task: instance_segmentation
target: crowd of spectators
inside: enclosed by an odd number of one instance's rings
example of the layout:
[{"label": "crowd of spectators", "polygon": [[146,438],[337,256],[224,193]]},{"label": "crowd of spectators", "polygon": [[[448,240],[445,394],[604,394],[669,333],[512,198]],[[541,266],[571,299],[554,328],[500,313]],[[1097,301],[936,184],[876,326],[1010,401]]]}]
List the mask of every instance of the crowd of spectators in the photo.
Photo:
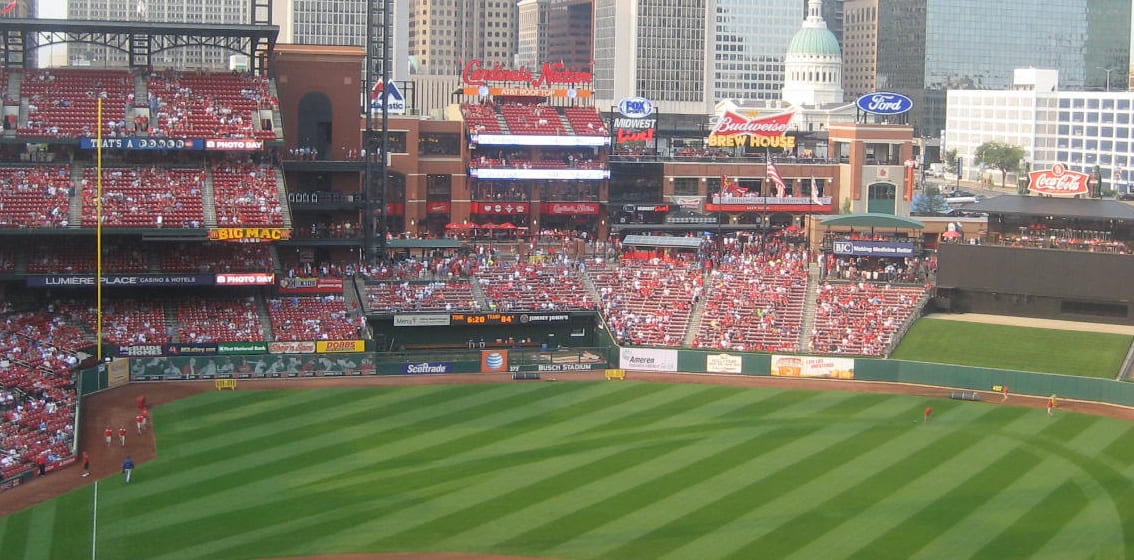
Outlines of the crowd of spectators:
[{"label": "crowd of spectators", "polygon": [[595,300],[587,290],[577,266],[564,260],[541,262],[498,262],[492,265],[478,266],[473,272],[484,293],[488,312],[529,311],[579,311],[592,310],[597,307]]},{"label": "crowd of spectators", "polygon": [[704,310],[692,347],[737,351],[792,352],[798,350],[803,322],[803,306],[807,283],[807,254],[803,248],[786,243],[781,239],[767,239],[760,243],[751,243],[722,255],[710,274]]},{"label": "crowd of spectators", "polygon": [[257,297],[250,296],[241,298],[227,297],[190,297],[179,300],[177,315],[177,334],[180,342],[189,343],[233,342],[257,342],[267,340],[265,329],[260,317]]},{"label": "crowd of spectators", "polygon": [[160,253],[161,271],[171,273],[218,273],[241,272],[265,272],[275,270],[275,265],[270,248],[267,244],[197,243],[180,243]]},{"label": "crowd of spectators", "polygon": [[275,167],[267,164],[257,164],[247,160],[216,163],[212,170],[217,222],[219,226],[278,226],[283,223],[283,206],[281,201],[279,179]]},{"label": "crowd of spectators", "polygon": [[70,211],[71,197],[74,191],[69,166],[38,166],[34,167],[10,167],[0,168],[0,190],[4,195],[0,200],[0,228],[38,228],[67,227],[70,223]]},{"label": "crowd of spectators", "polygon": [[819,263],[824,279],[841,280],[904,283],[914,283],[925,282],[932,272],[930,260],[919,257],[880,257],[858,256],[828,256],[824,255],[819,258]]},{"label": "crowd of spectators", "polygon": [[155,118],[150,121],[150,135],[179,138],[275,138],[275,133],[268,126],[266,131],[258,114],[260,110],[272,110],[278,107],[278,100],[271,95],[268,78],[249,73],[233,72],[185,72],[174,69],[148,73],[149,108]]},{"label": "crowd of spectators", "polygon": [[[206,173],[200,169],[149,167],[117,167],[102,169],[102,222],[104,227],[146,227],[200,228],[204,225],[203,195]],[[81,184],[83,200],[82,223],[84,227],[95,227],[99,214],[96,184],[98,180],[96,167],[85,167]]]},{"label": "crowd of spectators", "polygon": [[702,262],[690,256],[667,259],[656,257],[645,259],[624,259],[616,266],[603,263],[597,266],[588,266],[586,271],[599,294],[605,319],[616,341],[622,344],[657,346],[679,346],[683,345],[692,309],[701,296],[705,284]]},{"label": "crowd of spectators", "polygon": [[303,297],[275,298],[268,300],[268,307],[274,340],[287,341],[346,340],[358,338],[359,330],[362,325],[358,320],[363,316],[356,310],[348,310],[343,295],[324,295]]},{"label": "crowd of spectators", "polygon": [[367,307],[371,313],[396,313],[426,311],[473,312],[484,310],[473,294],[471,282],[467,279],[451,280],[412,281],[367,283],[366,288]]},{"label": "crowd of spectators", "polygon": [[74,438],[75,414],[78,398],[72,371],[78,364],[76,353],[89,339],[73,326],[67,324],[64,316],[49,309],[33,312],[14,313],[7,303],[0,310],[0,408],[0,479],[12,478],[40,465],[45,473],[74,458]]},{"label": "crowd of spectators", "polygon": [[813,330],[811,334],[808,351],[817,353],[883,356],[890,348],[898,332],[910,317],[923,296],[928,291],[928,286],[886,284],[860,281],[844,283],[826,282],[818,286],[817,305]]}]

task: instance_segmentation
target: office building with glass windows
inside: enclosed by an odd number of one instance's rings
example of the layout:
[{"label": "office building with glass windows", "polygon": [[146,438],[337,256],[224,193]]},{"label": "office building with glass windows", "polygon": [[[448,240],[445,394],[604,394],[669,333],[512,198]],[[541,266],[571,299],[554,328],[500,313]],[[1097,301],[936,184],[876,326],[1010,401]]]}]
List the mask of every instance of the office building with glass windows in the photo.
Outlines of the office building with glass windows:
[{"label": "office building with glass windows", "polygon": [[[977,179],[981,170],[973,164],[975,149],[985,142],[996,141],[1024,147],[1026,161],[1035,169],[1047,169],[1058,163],[1072,170],[1090,174],[1098,172],[1107,188],[1134,182],[1134,91],[1062,91],[1053,85],[1059,81],[1056,71],[1025,69],[1016,71],[1016,80],[1011,90],[952,90],[948,92],[945,149],[955,151],[965,162],[966,178]],[[992,178],[999,181],[999,172]]]},{"label": "office building with glass windows", "polygon": [[1030,67],[1058,69],[1061,90],[1105,90],[1108,84],[1126,84],[1130,60],[1131,28],[1131,0],[1066,0],[1059,2],[1038,2],[1028,0],[848,0],[843,3],[843,44],[844,86],[848,98],[878,90],[893,90],[910,96],[915,103],[912,121],[920,136],[938,136],[945,123],[946,91],[957,89],[1007,89],[1014,69]]},{"label": "office building with glass windows", "polygon": [[804,16],[803,6],[796,0],[594,0],[595,91],[599,106],[610,105],[627,96],[641,96],[653,100],[663,112],[707,115],[716,102],[725,99],[779,99],[783,85],[785,53]]},{"label": "office building with glass windows", "polygon": [[[214,0],[210,2],[191,2],[184,0],[68,0],[67,5],[67,19],[78,20],[173,23],[211,25],[248,24],[251,18],[251,3],[247,0]],[[188,45],[156,53],[152,57],[152,64],[157,68],[172,67],[190,69],[222,70],[247,64],[246,58],[224,49],[197,45]],[[85,43],[73,43],[68,46],[69,65],[78,66],[121,67],[128,65],[128,52]]]}]

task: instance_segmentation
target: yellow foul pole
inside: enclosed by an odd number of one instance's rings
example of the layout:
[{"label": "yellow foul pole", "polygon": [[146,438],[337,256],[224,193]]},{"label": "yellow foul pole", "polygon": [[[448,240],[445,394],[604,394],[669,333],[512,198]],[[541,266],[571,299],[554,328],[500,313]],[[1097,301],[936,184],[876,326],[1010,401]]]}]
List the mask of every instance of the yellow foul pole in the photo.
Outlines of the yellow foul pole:
[{"label": "yellow foul pole", "polygon": [[96,274],[95,278],[96,288],[96,355],[99,362],[103,362],[102,329],[103,316],[102,297],[102,214],[102,158],[103,154],[102,141],[103,126],[102,122],[103,116],[103,100],[100,96],[97,102],[96,163]]}]

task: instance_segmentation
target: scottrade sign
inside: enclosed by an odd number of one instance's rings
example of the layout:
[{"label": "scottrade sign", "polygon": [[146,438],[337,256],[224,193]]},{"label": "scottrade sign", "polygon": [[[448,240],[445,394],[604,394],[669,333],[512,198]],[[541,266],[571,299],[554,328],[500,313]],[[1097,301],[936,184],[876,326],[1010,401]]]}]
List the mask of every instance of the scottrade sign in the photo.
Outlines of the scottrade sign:
[{"label": "scottrade sign", "polygon": [[913,103],[909,97],[901,94],[890,92],[874,92],[863,95],[857,99],[856,104],[859,109],[868,113],[884,115],[895,115],[907,112],[912,109]]}]

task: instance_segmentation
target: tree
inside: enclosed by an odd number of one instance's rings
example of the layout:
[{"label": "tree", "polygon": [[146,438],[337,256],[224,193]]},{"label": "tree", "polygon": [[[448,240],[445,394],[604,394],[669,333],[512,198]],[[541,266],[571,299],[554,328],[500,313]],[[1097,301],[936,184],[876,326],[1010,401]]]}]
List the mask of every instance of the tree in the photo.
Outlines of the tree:
[{"label": "tree", "polygon": [[957,173],[957,165],[958,154],[956,149],[952,149],[950,150],[946,150],[943,155],[943,162],[946,168],[946,171],[950,173]]},{"label": "tree", "polygon": [[947,215],[952,209],[946,201],[938,186],[934,185],[927,185],[922,193],[916,194],[911,202],[911,214],[927,216],[940,215]]},{"label": "tree", "polygon": [[996,141],[989,141],[977,147],[974,154],[976,162],[985,164],[1000,170],[1002,177],[1002,187],[1006,186],[1006,176],[1009,171],[1017,171],[1025,153],[1023,147],[1011,145]]}]

